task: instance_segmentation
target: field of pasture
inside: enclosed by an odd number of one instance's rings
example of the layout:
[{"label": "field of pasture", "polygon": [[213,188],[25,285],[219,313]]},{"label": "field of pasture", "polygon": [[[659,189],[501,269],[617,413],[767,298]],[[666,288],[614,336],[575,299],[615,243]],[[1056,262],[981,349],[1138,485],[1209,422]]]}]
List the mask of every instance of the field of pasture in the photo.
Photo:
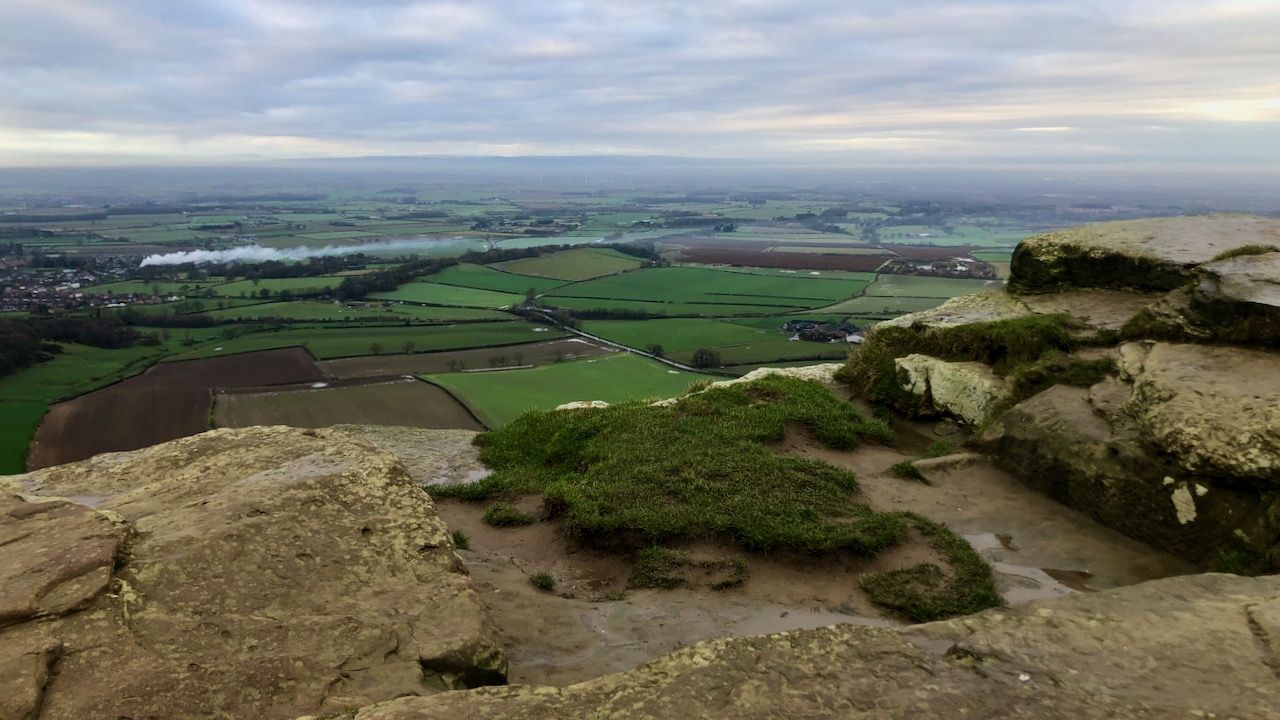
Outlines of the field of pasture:
[{"label": "field of pasture", "polygon": [[529,369],[486,372],[458,372],[427,375],[425,379],[446,389],[460,400],[488,426],[494,428],[504,425],[529,409],[552,409],[561,404],[583,400],[601,400],[612,403],[648,398],[665,398],[679,395],[694,381],[708,376],[698,373],[682,371],[631,353],[619,353],[599,357],[553,364]]}]

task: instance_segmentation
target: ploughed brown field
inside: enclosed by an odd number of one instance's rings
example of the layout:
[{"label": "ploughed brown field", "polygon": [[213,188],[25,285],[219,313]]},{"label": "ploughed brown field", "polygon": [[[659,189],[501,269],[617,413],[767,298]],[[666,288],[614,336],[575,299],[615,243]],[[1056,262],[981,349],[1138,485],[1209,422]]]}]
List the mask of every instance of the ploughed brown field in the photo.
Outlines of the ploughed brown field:
[{"label": "ploughed brown field", "polygon": [[931,246],[893,245],[893,250],[904,259],[922,261],[940,261],[963,257],[974,251],[984,249],[976,246],[935,247]]},{"label": "ploughed brown field", "polygon": [[398,376],[526,365],[541,365],[553,362],[591,357],[612,351],[580,339],[570,338],[511,346],[424,353],[353,357],[323,361],[317,364],[328,376],[335,378],[352,378],[386,376]]},{"label": "ploughed brown field", "polygon": [[288,348],[205,359],[160,364],[137,376],[51,407],[36,434],[28,455],[27,468],[31,470],[84,459],[102,452],[132,450],[209,430],[210,403],[213,391],[222,388],[284,384],[324,380],[324,375],[307,352],[300,348]]},{"label": "ploughed brown field", "polygon": [[411,380],[397,380],[375,384],[362,383],[344,386],[281,391],[254,392],[234,391],[218,394],[214,419],[219,427],[245,427],[257,425],[287,425],[306,428],[331,426],[337,424],[379,425],[484,430],[484,426],[447,392],[426,382]]},{"label": "ploughed brown field", "polygon": [[787,269],[822,270],[836,270],[873,272],[891,257],[890,252],[883,255],[832,255],[744,250],[690,248],[681,252],[681,259],[690,262],[704,264],[718,264]]}]

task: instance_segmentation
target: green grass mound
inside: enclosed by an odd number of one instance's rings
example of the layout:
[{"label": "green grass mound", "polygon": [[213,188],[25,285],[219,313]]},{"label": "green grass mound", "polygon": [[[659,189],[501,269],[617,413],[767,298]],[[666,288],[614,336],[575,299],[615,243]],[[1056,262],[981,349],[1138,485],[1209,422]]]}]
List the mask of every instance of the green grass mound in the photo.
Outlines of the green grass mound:
[{"label": "green grass mound", "polygon": [[727,386],[684,397],[668,408],[636,403],[568,412],[529,412],[501,429],[477,437],[481,460],[496,472],[478,483],[442,489],[446,493],[473,500],[518,493],[541,493],[549,515],[562,517],[567,535],[587,539],[637,532],[650,545],[677,538],[725,535],[751,551],[786,546],[817,553],[850,550],[870,555],[896,542],[906,526],[892,515],[874,512],[849,496],[858,487],[854,474],[819,461],[775,454],[767,445],[784,439],[788,424],[800,425],[829,448],[854,448],[864,436],[889,440],[891,431],[880,421],[867,422],[818,383],[772,375],[755,383]]},{"label": "green grass mound", "polygon": [[514,527],[532,524],[536,521],[533,516],[521,511],[513,505],[503,502],[499,502],[488,507],[483,516],[483,522],[495,527]]},{"label": "green grass mound", "polygon": [[990,567],[968,542],[957,536],[944,526],[912,513],[905,513],[900,516],[925,537],[931,546],[946,562],[950,569],[945,569],[933,563],[922,563],[910,568],[863,575],[858,582],[873,602],[898,611],[914,622],[927,622],[941,618],[975,613],[988,608],[1002,606],[1003,602],[996,590]]},{"label": "green grass mound", "polygon": [[745,560],[736,557],[697,561],[692,560],[687,553],[655,545],[640,552],[634,564],[632,576],[628,581],[628,588],[648,588],[671,589],[689,582],[689,574],[701,575],[713,590],[725,590],[743,585],[749,577],[749,567]]}]

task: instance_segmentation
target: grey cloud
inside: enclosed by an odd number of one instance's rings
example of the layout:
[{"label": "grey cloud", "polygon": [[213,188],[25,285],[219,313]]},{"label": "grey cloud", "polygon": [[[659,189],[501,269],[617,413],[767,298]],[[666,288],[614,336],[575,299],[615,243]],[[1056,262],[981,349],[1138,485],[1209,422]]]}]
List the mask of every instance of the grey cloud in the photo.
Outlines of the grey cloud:
[{"label": "grey cloud", "polygon": [[[1095,147],[1120,155],[1177,156],[1185,139],[1144,130],[1153,123],[1174,126],[1197,138],[1238,131],[1245,122],[1276,122],[1280,108],[1249,110],[1249,102],[1280,98],[1280,15],[1234,3],[1118,1],[1106,5],[1015,1],[837,2],[818,0],[694,3],[658,1],[528,2],[493,0],[459,3],[248,0],[143,1],[15,0],[0,8],[0,136],[53,131],[86,131],[121,137],[171,136],[187,143],[228,135],[267,139],[245,151],[271,153],[270,137],[315,138],[342,147],[388,153],[437,152],[489,144],[565,153],[614,148],[665,154],[735,154],[777,156],[795,152],[866,154],[869,147],[914,144],[918,152],[1064,155]],[[1280,155],[1273,134],[1250,127],[1255,154]],[[1072,134],[1012,134],[1020,126],[1078,127]],[[1215,121],[1196,107],[1227,100]],[[1218,142],[1236,154],[1247,150],[1238,142]]]}]

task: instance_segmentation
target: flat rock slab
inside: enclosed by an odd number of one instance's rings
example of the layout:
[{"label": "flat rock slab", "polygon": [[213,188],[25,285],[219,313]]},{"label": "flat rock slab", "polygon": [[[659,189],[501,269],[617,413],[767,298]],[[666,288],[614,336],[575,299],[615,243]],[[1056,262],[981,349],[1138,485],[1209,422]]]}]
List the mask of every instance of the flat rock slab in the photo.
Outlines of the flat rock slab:
[{"label": "flat rock slab", "polygon": [[1237,303],[1248,303],[1280,310],[1280,251],[1258,255],[1242,256],[1201,266],[1202,279],[1197,290],[1206,297]]},{"label": "flat rock slab", "polygon": [[479,432],[459,429],[433,429],[395,426],[339,425],[332,428],[357,435],[380,448],[389,451],[403,461],[413,480],[420,485],[448,485],[478,481],[492,472],[479,461],[479,449],[472,442]]},{"label": "flat rock slab", "polygon": [[980,293],[953,298],[936,308],[909,314],[879,323],[876,327],[918,327],[943,329],[975,323],[1003,321],[1036,315],[1067,314],[1079,325],[1095,330],[1117,330],[1136,314],[1160,298],[1160,294],[1101,289],[1083,288],[1065,290],[1047,295],[1014,296],[1003,290]]},{"label": "flat rock slab", "polygon": [[1133,380],[1133,392],[1123,409],[1136,420],[1144,438],[1162,451],[1176,457],[1185,472],[1239,482],[1253,482],[1264,488],[1280,489],[1280,354],[1232,347],[1158,343],[1149,346],[1132,343],[1121,348],[1121,370]]},{"label": "flat rock slab", "polygon": [[119,548],[127,532],[126,527],[105,514],[86,506],[62,499],[28,500],[18,494],[0,495],[0,603],[0,628],[40,618],[57,617],[87,606],[109,584]]},{"label": "flat rock slab", "polygon": [[630,671],[563,688],[512,686],[397,700],[360,711],[355,720],[416,720],[610,718],[618,720],[649,718],[947,718],[970,717],[1033,718],[1106,718],[1233,717],[1245,720],[1273,718],[1280,703],[1280,677],[1269,663],[1278,641],[1257,618],[1270,622],[1280,595],[1280,579],[1203,575],[1157,581],[1100,593],[1066,596],[949,621],[895,630],[844,625],[763,636],[706,641]]},{"label": "flat rock slab", "polygon": [[1100,223],[1029,238],[1020,243],[1012,258],[1010,289],[1020,293],[1039,293],[1070,287],[1105,287],[1168,291],[1192,281],[1192,270],[1224,252],[1251,245],[1280,246],[1280,219],[1238,213],[1183,217],[1151,218]]},{"label": "flat rock slab", "polygon": [[[84,531],[48,540],[49,556],[64,552],[95,562],[111,557],[102,581],[64,593],[63,615],[38,627],[55,644],[59,657],[38,691],[40,720],[95,718],[288,718],[307,713],[329,713],[375,701],[504,681],[506,663],[489,617],[429,498],[394,456],[345,432],[276,427],[213,431],[132,453],[43,470],[20,478],[47,494],[70,492],[99,497],[99,511],[62,500],[18,504],[18,515],[0,513],[0,533],[22,528],[23,514],[65,512],[65,520],[108,531],[96,517],[118,516],[131,532],[117,552],[82,549]],[[29,685],[40,680],[39,665],[50,657],[28,621],[0,631],[0,647],[23,649],[0,654],[0,667],[18,667]],[[34,601],[20,596],[8,605],[30,609]]]}]

